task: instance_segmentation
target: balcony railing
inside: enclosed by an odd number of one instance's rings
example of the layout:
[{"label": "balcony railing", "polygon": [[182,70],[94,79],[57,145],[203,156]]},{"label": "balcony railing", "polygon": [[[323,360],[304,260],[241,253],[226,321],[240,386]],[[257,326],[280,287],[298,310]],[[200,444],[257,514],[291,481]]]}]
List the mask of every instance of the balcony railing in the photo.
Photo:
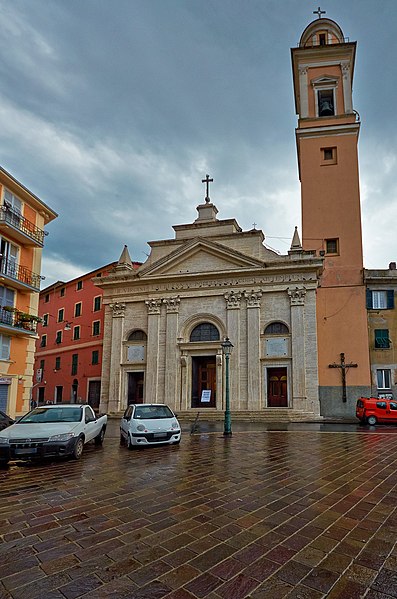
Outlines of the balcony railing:
[{"label": "balcony railing", "polygon": [[37,325],[37,320],[34,316],[23,313],[17,310],[11,311],[1,307],[0,310],[0,324],[2,324],[29,332],[30,333],[36,333]]},{"label": "balcony railing", "polygon": [[37,243],[38,245],[43,246],[45,233],[44,231],[40,229],[33,223],[23,216],[16,210],[12,208],[9,204],[6,203],[1,206],[0,215],[0,223],[3,223],[22,233]]},{"label": "balcony railing", "polygon": [[0,275],[8,277],[18,282],[23,284],[23,287],[28,286],[35,289],[35,290],[39,290],[40,288],[41,275],[33,272],[26,267],[16,264],[15,260],[0,257]]}]

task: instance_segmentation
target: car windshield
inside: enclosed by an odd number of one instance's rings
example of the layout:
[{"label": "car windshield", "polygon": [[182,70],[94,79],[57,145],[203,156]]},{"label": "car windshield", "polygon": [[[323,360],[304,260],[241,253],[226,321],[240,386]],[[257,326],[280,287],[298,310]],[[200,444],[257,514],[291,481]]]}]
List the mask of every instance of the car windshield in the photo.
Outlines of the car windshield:
[{"label": "car windshield", "polygon": [[73,422],[79,422],[81,419],[82,412],[80,408],[54,408],[40,407],[34,409],[19,420],[18,424],[36,423]]},{"label": "car windshield", "polygon": [[138,406],[135,408],[134,419],[156,419],[173,418],[174,416],[170,409],[166,406],[159,406],[154,405],[150,406]]}]

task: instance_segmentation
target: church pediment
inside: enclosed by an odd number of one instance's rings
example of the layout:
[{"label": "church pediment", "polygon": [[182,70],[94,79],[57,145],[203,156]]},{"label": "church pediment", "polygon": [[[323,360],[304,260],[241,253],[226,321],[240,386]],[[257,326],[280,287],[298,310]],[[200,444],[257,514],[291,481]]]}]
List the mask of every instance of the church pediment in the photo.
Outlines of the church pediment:
[{"label": "church pediment", "polygon": [[185,244],[170,254],[140,271],[140,277],[143,278],[147,276],[167,276],[190,273],[205,273],[216,272],[248,268],[263,268],[264,264],[262,261],[256,259],[238,252],[220,244],[201,239],[196,239],[193,241]]}]

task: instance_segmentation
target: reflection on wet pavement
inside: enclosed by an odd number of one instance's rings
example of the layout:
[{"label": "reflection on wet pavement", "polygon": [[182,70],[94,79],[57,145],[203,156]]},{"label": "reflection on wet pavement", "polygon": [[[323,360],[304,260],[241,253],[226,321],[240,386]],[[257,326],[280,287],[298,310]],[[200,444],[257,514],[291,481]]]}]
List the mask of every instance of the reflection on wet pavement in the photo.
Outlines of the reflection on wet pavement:
[{"label": "reflection on wet pavement", "polygon": [[25,599],[123,598],[166,599],[267,599],[278,598],[383,599],[397,596],[397,456],[393,434],[397,427],[363,427],[353,424],[290,424],[283,428],[254,423],[233,423],[233,437],[223,438],[222,423],[200,423],[198,433],[190,435],[190,423],[185,423],[181,445],[130,451],[119,445],[118,421],[110,421],[103,448],[87,447],[81,460],[16,464],[0,471],[0,598]]}]

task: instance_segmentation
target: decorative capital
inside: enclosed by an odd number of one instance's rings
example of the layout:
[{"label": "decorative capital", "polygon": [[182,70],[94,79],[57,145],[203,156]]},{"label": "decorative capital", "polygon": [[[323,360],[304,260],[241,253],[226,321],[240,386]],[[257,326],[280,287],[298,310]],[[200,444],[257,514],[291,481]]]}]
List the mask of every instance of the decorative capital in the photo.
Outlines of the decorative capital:
[{"label": "decorative capital", "polygon": [[244,292],[244,296],[247,302],[247,307],[250,308],[259,308],[260,306],[260,301],[262,296],[262,292],[260,291],[261,290],[257,291],[252,290],[251,292]]},{"label": "decorative capital", "polygon": [[308,67],[306,66],[302,67],[299,67],[299,74],[300,76],[304,76],[306,75],[308,71]]},{"label": "decorative capital", "polygon": [[166,304],[166,312],[169,313],[178,313],[179,311],[180,298],[178,295],[177,297],[171,298],[167,298],[162,300],[164,304],[165,306]]},{"label": "decorative capital", "polygon": [[241,292],[237,292],[231,291],[226,293],[225,292],[224,297],[226,301],[226,305],[227,309],[240,309],[242,294]]},{"label": "decorative capital", "polygon": [[188,359],[187,355],[181,355],[180,358],[181,367],[187,367]]},{"label": "decorative capital", "polygon": [[288,288],[288,294],[290,298],[291,307],[292,306],[303,306],[305,302],[306,290],[305,288],[301,288],[295,287],[297,288],[293,289]]},{"label": "decorative capital", "polygon": [[149,315],[156,314],[160,314],[160,309],[162,300],[160,299],[151,299],[149,300],[145,300],[145,304],[147,305],[148,313]]},{"label": "decorative capital", "polygon": [[126,306],[124,303],[114,302],[116,303],[110,304],[110,308],[112,309],[113,313],[113,318],[119,317],[123,317],[125,316],[125,312]]}]

